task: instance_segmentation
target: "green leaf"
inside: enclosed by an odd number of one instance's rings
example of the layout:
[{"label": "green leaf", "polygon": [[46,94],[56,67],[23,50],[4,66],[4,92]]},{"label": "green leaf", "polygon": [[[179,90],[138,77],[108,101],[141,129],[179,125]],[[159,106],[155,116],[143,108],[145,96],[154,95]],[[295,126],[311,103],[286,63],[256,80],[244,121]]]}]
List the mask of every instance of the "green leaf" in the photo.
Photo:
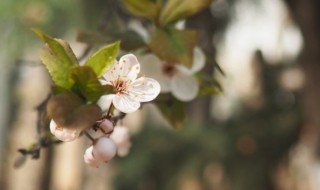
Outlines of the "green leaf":
[{"label": "green leaf", "polygon": [[73,68],[69,73],[69,78],[70,86],[72,86],[72,91],[78,94],[82,97],[84,97],[87,102],[96,102],[100,97],[103,93],[102,85],[100,83],[97,77],[97,76],[91,67],[87,66],[80,66]]},{"label": "green leaf", "polygon": [[140,16],[145,17],[155,22],[158,20],[159,14],[161,7],[161,1],[157,1],[157,3],[154,3],[150,0],[138,0],[140,1],[134,0],[122,0],[123,3],[131,13],[137,16]]},{"label": "green leaf", "polygon": [[48,116],[54,120],[57,124],[59,126],[66,128],[80,129],[81,130],[88,128],[95,124],[95,123],[101,116],[101,111],[99,107],[95,104],[85,104],[81,98],[75,94],[68,93],[64,93],[51,97],[47,105],[47,110]]},{"label": "green leaf", "polygon": [[116,57],[117,53],[119,49],[120,42],[118,41],[114,43],[106,46],[102,48],[95,53],[87,60],[85,64],[86,66],[90,66],[94,71],[98,77],[101,77],[107,70],[113,64]]},{"label": "green leaf", "polygon": [[212,2],[214,0],[168,0],[168,1],[163,10],[161,13],[159,20],[160,25],[163,26],[188,17],[195,14],[209,6]]},{"label": "green leaf", "polygon": [[197,76],[200,84],[200,88],[199,93],[200,96],[215,95],[222,94],[223,92],[222,86],[221,85],[214,77],[210,76],[199,75]]},{"label": "green leaf", "polygon": [[[185,109],[185,105],[183,102],[179,101],[175,98],[170,95],[170,96],[165,95],[161,94],[159,98],[158,96],[158,99],[165,98],[167,100],[163,103],[158,103],[156,104],[159,109],[166,120],[175,128],[181,128],[182,125],[185,120],[186,116]],[[168,98],[169,96],[169,99],[167,99]]]},{"label": "green leaf", "polygon": [[190,30],[177,30],[173,28],[162,28],[164,29],[159,29],[154,32],[152,36],[149,44],[149,48],[159,57],[164,60],[174,63],[182,64],[189,68],[192,66],[193,56],[193,48],[195,47],[197,40],[197,32]]},{"label": "green leaf", "polygon": [[134,31],[130,30],[129,30],[122,33],[114,33],[116,34],[112,35],[114,37],[112,38],[120,39],[121,41],[121,49],[127,51],[129,51],[137,49],[142,47],[146,45],[143,39],[139,34]]},{"label": "green leaf", "polygon": [[42,49],[40,53],[40,57],[43,63],[46,67],[51,76],[53,81],[54,81],[55,85],[60,86],[60,87],[65,89],[69,89],[68,80],[67,81],[68,76],[68,72],[71,68],[76,67],[78,63],[76,58],[70,47],[67,42],[64,41],[59,39],[55,39],[43,33],[39,30],[37,29],[33,29],[33,30],[46,44]]},{"label": "green leaf", "polygon": [[104,96],[105,95],[114,93],[114,87],[110,85],[104,85],[102,86],[103,92]]}]

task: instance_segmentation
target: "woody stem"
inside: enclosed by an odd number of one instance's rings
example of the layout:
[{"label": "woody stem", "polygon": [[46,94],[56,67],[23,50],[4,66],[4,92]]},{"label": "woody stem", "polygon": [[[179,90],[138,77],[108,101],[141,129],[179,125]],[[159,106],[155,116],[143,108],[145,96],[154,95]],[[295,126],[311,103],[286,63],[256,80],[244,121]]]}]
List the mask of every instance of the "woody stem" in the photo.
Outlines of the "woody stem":
[{"label": "woody stem", "polygon": [[95,142],[96,139],[91,136],[85,129],[83,132],[86,136],[88,138],[93,142]]}]

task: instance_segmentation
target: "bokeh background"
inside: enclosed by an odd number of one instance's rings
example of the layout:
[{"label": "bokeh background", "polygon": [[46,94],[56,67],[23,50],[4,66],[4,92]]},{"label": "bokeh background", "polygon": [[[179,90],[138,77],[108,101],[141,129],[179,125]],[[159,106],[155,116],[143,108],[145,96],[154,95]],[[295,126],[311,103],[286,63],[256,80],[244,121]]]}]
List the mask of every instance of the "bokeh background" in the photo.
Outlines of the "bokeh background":
[{"label": "bokeh background", "polygon": [[[49,34],[67,40],[77,55],[81,56],[88,46],[76,40],[80,31],[110,31],[114,33],[126,29],[132,21],[147,24],[145,19],[133,16],[129,13],[119,0],[70,0],[66,1],[46,0],[0,0],[0,179],[0,190],[44,190],[85,190],[89,189],[104,190],[276,190],[320,190],[319,138],[320,116],[320,2],[316,0],[215,0],[210,7],[185,20],[186,27],[198,30],[200,34],[198,45],[206,52],[208,63],[204,72],[217,78],[223,89],[223,93],[210,97],[201,97],[189,103],[187,120],[181,129],[172,129],[152,105],[125,118],[122,124],[130,127],[133,145],[129,155],[123,158],[117,158],[97,169],[84,165],[82,157],[85,149],[90,143],[84,137],[70,143],[65,143],[43,149],[39,160],[28,159],[19,169],[13,166],[20,155],[17,150],[32,145],[36,139],[37,106],[50,94],[50,78],[39,61],[38,53],[43,44],[29,29],[36,26]],[[224,72],[219,72],[218,65]]]}]

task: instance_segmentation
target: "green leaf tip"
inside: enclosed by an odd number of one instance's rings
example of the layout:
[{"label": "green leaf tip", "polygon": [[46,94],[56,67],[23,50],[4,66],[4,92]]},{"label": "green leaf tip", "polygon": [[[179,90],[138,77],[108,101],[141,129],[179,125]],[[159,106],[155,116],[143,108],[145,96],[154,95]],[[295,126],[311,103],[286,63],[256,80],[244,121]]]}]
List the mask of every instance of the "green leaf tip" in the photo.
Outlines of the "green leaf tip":
[{"label": "green leaf tip", "polygon": [[47,42],[48,39],[53,38],[47,35],[37,28],[31,28],[31,32],[32,31],[41,39],[45,42]]},{"label": "green leaf tip", "polygon": [[46,43],[40,52],[40,58],[43,63],[46,67],[52,79],[56,86],[59,86],[64,89],[68,90],[71,88],[68,84],[68,71],[74,67],[78,65],[77,59],[69,45],[66,41],[59,39],[52,38],[52,37],[47,35],[38,29],[32,28],[31,30],[41,39]]},{"label": "green leaf tip", "polygon": [[96,52],[86,61],[85,65],[91,67],[98,77],[101,77],[108,69],[113,64],[120,46],[120,41],[117,41],[113,43],[103,47]]}]

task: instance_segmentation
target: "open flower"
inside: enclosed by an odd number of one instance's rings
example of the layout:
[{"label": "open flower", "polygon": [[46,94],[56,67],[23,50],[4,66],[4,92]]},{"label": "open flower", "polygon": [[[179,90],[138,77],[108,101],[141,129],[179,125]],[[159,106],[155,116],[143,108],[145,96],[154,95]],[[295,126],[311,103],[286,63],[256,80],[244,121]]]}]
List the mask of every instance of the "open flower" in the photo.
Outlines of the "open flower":
[{"label": "open flower", "polygon": [[80,131],[76,129],[67,129],[57,125],[54,120],[51,120],[50,125],[50,130],[53,135],[55,135],[56,138],[62,141],[68,142],[66,141],[72,141],[76,139],[80,134],[81,131]]},{"label": "open flower", "polygon": [[147,102],[153,100],[160,92],[160,84],[156,80],[142,76],[143,77],[138,77],[140,70],[140,65],[136,57],[132,54],[128,54],[121,57],[119,61],[116,61],[104,75],[102,79],[100,80],[103,85],[113,85],[115,93],[112,98],[112,102],[115,107],[122,112],[126,113],[130,113],[136,111],[140,106],[140,102]]},{"label": "open flower", "polygon": [[193,75],[204,67],[205,63],[205,56],[200,48],[196,47],[193,52],[193,64],[191,70],[180,64],[170,63],[160,60],[156,55],[152,54],[148,54],[142,57],[141,65],[143,65],[144,71],[155,78],[160,83],[161,87],[161,92],[165,93],[170,92],[178,99],[182,101],[190,101],[194,99],[197,95],[199,90],[199,84],[197,80]]}]

